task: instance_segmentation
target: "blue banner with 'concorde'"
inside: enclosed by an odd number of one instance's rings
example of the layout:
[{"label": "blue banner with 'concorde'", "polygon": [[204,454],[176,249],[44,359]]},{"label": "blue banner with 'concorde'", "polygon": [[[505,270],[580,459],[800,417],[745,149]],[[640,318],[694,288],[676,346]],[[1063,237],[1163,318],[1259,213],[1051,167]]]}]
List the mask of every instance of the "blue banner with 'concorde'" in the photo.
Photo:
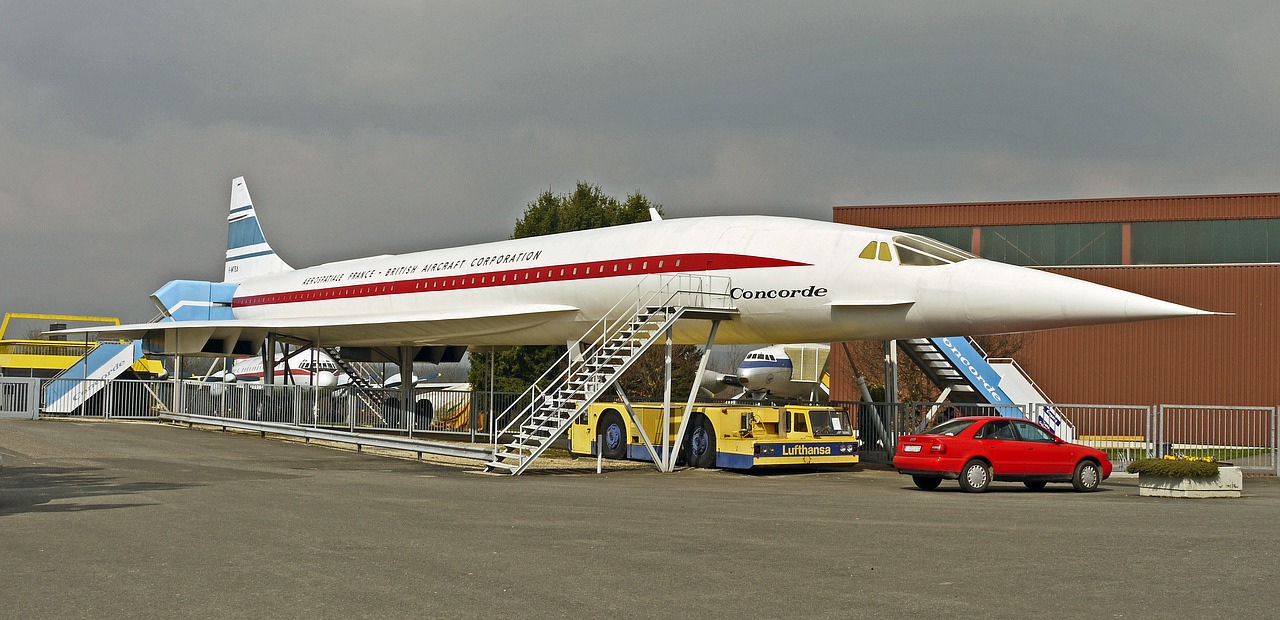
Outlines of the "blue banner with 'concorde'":
[{"label": "blue banner with 'concorde'", "polygon": [[1019,405],[1013,402],[999,386],[1001,377],[987,362],[983,355],[974,347],[965,336],[932,338],[933,342],[956,369],[986,402],[997,406],[1004,417],[1022,417],[1023,413]]}]

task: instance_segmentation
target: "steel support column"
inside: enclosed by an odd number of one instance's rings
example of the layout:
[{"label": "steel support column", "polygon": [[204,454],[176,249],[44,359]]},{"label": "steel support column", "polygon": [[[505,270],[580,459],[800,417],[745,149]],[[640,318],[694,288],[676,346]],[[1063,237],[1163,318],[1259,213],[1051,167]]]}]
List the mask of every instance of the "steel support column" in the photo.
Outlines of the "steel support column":
[{"label": "steel support column", "polygon": [[[720,321],[713,320],[706,345],[700,359],[699,366],[694,378],[689,397],[686,402],[680,426],[672,442],[674,448],[671,452],[664,471],[670,472],[674,470],[675,458],[679,451],[693,411],[693,407],[699,390],[699,379],[705,370],[708,363],[711,348],[714,342]],[[670,356],[667,362],[670,363]]]},{"label": "steel support column", "polygon": [[401,408],[405,421],[405,427],[408,437],[412,438],[416,420],[414,418],[415,410],[413,406],[414,392],[413,365],[414,351],[413,347],[402,346],[397,348],[401,383]]}]

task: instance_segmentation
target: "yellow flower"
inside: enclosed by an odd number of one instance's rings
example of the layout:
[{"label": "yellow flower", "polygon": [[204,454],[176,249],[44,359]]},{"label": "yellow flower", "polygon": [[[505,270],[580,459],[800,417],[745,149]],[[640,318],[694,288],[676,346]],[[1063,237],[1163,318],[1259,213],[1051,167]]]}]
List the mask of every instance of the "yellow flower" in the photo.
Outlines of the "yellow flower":
[{"label": "yellow flower", "polygon": [[1210,462],[1208,463],[1216,462],[1216,457],[1211,455],[1207,456],[1190,456],[1182,454],[1167,454],[1163,456],[1163,460],[1185,460],[1201,462]]}]

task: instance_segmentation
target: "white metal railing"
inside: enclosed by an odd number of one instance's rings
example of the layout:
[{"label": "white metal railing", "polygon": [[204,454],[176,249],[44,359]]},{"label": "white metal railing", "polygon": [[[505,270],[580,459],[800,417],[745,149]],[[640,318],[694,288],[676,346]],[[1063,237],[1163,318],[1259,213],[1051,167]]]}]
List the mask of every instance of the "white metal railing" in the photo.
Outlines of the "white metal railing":
[{"label": "white metal railing", "polygon": [[33,378],[9,377],[0,377],[0,418],[36,419],[39,415],[40,395],[40,380]]},{"label": "white metal railing", "polygon": [[1025,371],[1015,359],[1011,358],[985,358],[985,354],[976,342],[971,342],[973,345],[984,357],[989,365],[1002,364],[1006,364],[1010,365],[1020,373],[1022,377],[1043,400],[1042,402],[1048,403],[1050,402],[1044,392],[1033,379],[1030,374]]},{"label": "white metal railing", "polygon": [[[1156,405],[1058,404],[1051,405],[1053,411],[1072,424],[1077,435],[1071,441],[1105,450],[1118,472],[1135,459],[1175,454],[1194,456],[1213,456],[1221,461],[1233,463],[1247,472],[1280,475],[1280,408],[1177,405]],[[1006,409],[983,404],[943,403],[855,403],[839,403],[856,412],[860,430],[860,454],[869,461],[890,461],[899,436],[920,430],[932,409],[941,407],[931,424],[965,415],[1010,415]],[[1022,411],[1022,417],[1035,420],[1039,410],[1050,405],[1032,404]]]},{"label": "white metal railing", "polygon": [[[511,407],[503,411],[499,419],[506,422],[493,437],[495,454],[503,437],[509,436],[536,412],[543,403],[578,370],[582,360],[588,360],[611,338],[622,330],[632,318],[645,308],[656,307],[669,308],[700,308],[720,310],[732,310],[731,283],[729,277],[692,274],[656,274],[644,278],[617,302],[594,324],[586,330],[584,336],[576,342],[540,376],[532,382],[530,386]],[[582,343],[590,343],[583,349]]]},{"label": "white metal railing", "polygon": [[[74,412],[60,415],[114,419],[157,419],[189,416],[259,426],[274,433],[281,428],[338,430],[353,436],[372,433],[439,434],[485,444],[484,453],[493,454],[488,444],[496,441],[494,411],[516,412],[527,403],[527,396],[495,393],[496,405],[489,411],[487,393],[417,390],[414,415],[397,417],[399,390],[388,390],[381,399],[358,399],[352,392],[330,388],[188,381],[112,380]],[[1077,434],[1075,441],[1107,451],[1118,470],[1136,458],[1168,454],[1209,455],[1237,465],[1249,473],[1280,475],[1280,408],[1167,404],[1157,405],[1053,404],[1054,411],[1074,424]],[[948,417],[1002,413],[1003,409],[984,404],[928,403],[839,403],[858,413],[862,456],[869,461],[889,461],[898,437],[917,430],[931,408],[940,408],[936,422]],[[39,403],[39,393],[27,391],[32,380],[6,378],[0,381],[0,408],[7,412]],[[1033,404],[1022,414],[1032,420],[1040,404]],[[432,403],[429,415],[417,408],[423,401]]]}]

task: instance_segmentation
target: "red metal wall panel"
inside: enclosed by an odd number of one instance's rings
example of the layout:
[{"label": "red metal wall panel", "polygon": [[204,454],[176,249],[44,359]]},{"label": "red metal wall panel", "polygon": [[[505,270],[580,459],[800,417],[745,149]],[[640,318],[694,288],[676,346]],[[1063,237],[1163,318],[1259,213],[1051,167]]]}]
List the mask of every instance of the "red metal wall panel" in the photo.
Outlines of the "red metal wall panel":
[{"label": "red metal wall panel", "polygon": [[1256,194],[1115,198],[1010,202],[859,206],[835,206],[833,222],[892,229],[927,227],[1159,221],[1221,219],[1280,218],[1280,193]]},{"label": "red metal wall panel", "polygon": [[1256,265],[1053,268],[1049,271],[1212,311],[1231,312],[1233,316],[1196,317],[1047,331],[1035,334],[1028,346],[1017,357],[1020,364],[1054,401],[1068,403],[1127,404],[1141,405],[1163,403],[1214,405],[1270,406],[1280,404],[1280,354],[1280,334],[1272,312],[1280,301],[1280,264]]},{"label": "red metal wall panel", "polygon": [[[1216,312],[1231,312],[1233,316],[1204,316],[1037,332],[1015,359],[1052,400],[1059,403],[1137,405],[1170,404],[1252,406],[1280,406],[1280,328],[1273,313],[1280,304],[1280,264],[1259,265],[1161,266],[1054,268],[1049,271]],[[832,353],[832,399],[859,400],[854,379],[839,348]],[[861,370],[877,377],[880,368]]]},{"label": "red metal wall panel", "polygon": [[[1050,331],[1036,334],[1017,360],[1054,401],[1068,403],[1148,405],[1162,403],[1213,405],[1270,406],[1280,405],[1280,328],[1272,315],[1280,300],[1280,264],[1249,265],[1139,266],[1050,268],[1054,272],[1209,310],[1235,313],[1226,317],[1199,317]],[[924,227],[1272,218],[1280,218],[1280,193],[1151,197],[1011,202],[835,207],[834,222],[894,229]],[[842,355],[833,353],[833,398],[857,400],[857,393]]]}]

